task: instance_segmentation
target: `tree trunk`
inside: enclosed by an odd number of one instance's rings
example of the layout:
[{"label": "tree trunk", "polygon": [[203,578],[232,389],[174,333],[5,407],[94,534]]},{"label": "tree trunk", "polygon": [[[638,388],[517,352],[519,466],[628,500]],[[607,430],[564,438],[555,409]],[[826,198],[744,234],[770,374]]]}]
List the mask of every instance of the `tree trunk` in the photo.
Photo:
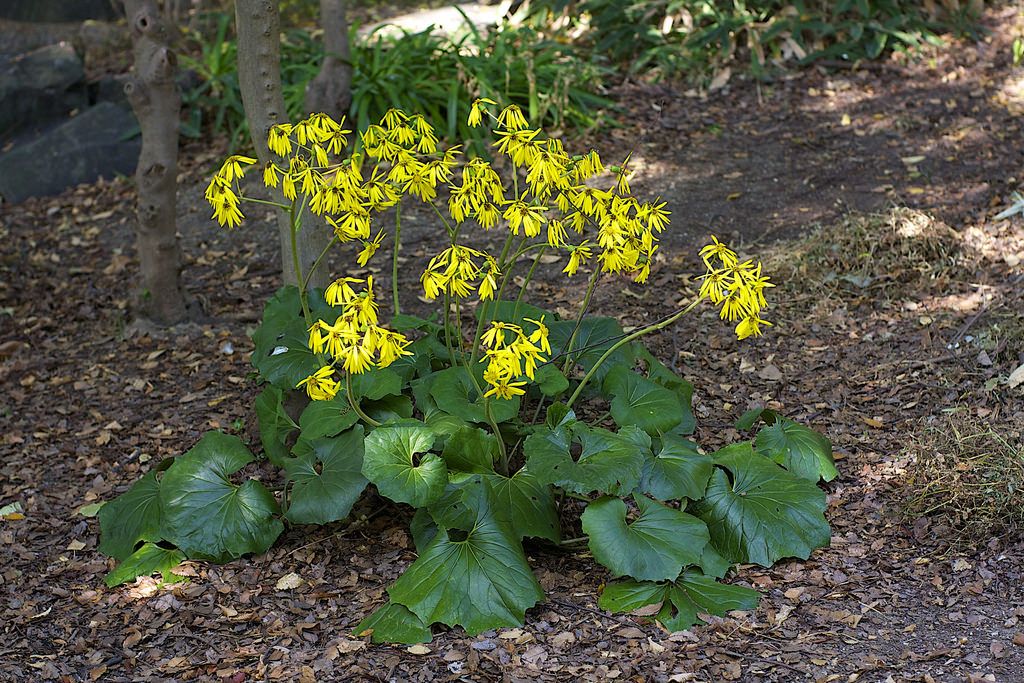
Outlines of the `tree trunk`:
[{"label": "tree trunk", "polygon": [[[257,157],[262,165],[272,160],[272,154],[266,146],[270,126],[289,121],[282,95],[280,67],[280,18],[276,0],[237,0],[235,4],[238,48],[238,77],[243,103]],[[330,232],[323,221],[315,217],[307,210],[303,214],[302,228],[299,232],[296,243],[300,267],[305,275],[330,239]],[[277,218],[282,260],[283,279],[286,284],[299,284],[292,258],[291,230],[288,216],[282,211],[278,211]],[[326,283],[326,273],[322,268],[310,281],[310,286],[323,287]]]},{"label": "tree trunk", "polygon": [[142,147],[136,172],[137,204],[137,237],[144,294],[141,306],[146,317],[164,324],[179,322],[186,317],[186,305],[180,281],[180,251],[176,231],[176,199],[180,95],[175,79],[176,57],[169,47],[169,32],[153,0],[125,0],[125,8],[132,34],[134,64],[132,72],[125,82],[125,91],[138,119],[142,135]]},{"label": "tree trunk", "polygon": [[321,112],[329,114],[337,120],[348,112],[352,98],[351,90],[352,68],[350,54],[346,13],[347,5],[346,0],[320,0],[321,17],[320,22],[323,30],[324,58],[319,73],[307,86],[305,93],[305,105],[308,112]]}]

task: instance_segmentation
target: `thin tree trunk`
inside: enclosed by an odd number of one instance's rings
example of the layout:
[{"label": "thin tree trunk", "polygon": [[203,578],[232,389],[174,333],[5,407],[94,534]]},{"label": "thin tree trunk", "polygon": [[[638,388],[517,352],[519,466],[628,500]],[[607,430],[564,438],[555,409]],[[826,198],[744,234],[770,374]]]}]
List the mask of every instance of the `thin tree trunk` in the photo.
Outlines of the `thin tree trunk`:
[{"label": "thin tree trunk", "polygon": [[175,81],[176,57],[169,47],[169,31],[153,0],[126,0],[125,8],[132,34],[134,63],[132,72],[125,82],[124,88],[138,119],[142,135],[142,146],[136,173],[137,195],[137,237],[144,294],[141,304],[145,315],[160,323],[170,324],[184,320],[187,310],[180,280],[180,251],[176,230],[176,200],[180,93]]},{"label": "thin tree trunk", "polygon": [[[282,95],[280,67],[280,20],[277,2],[273,0],[237,0],[235,4],[238,45],[238,78],[244,107],[257,157],[263,165],[272,160],[272,154],[266,146],[270,126],[289,121]],[[301,229],[297,237],[297,248],[300,266],[305,276],[330,238],[330,232],[322,221],[305,210]],[[278,230],[281,247],[283,279],[286,284],[299,284],[292,258],[291,230],[288,215],[278,210]],[[325,286],[327,274],[322,268],[310,281],[311,286]]]},{"label": "thin tree trunk", "polygon": [[350,53],[348,27],[346,15],[347,5],[346,0],[320,0],[320,21],[323,32],[323,39],[325,55],[319,73],[307,86],[305,93],[305,104],[308,111],[326,113],[337,119],[348,113],[352,98],[351,89],[352,69]]}]

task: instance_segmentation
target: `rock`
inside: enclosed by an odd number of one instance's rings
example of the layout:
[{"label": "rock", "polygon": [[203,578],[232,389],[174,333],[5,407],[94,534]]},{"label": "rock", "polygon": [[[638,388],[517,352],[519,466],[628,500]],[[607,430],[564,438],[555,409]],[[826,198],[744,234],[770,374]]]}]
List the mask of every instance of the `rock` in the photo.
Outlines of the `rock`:
[{"label": "rock", "polygon": [[137,129],[137,122],[132,114],[114,104],[103,102],[87,110],[52,130],[0,156],[0,194],[5,202],[16,203],[30,197],[58,194],[67,188],[82,183],[92,182],[101,177],[112,177],[117,174],[131,175],[134,171],[141,146],[141,139],[131,132]]},{"label": "rock", "polygon": [[62,43],[41,48],[0,63],[0,138],[5,138],[20,129],[35,127],[50,120],[63,117],[73,110],[87,105],[87,99],[82,62],[69,44]]},{"label": "rock", "polygon": [[111,0],[4,0],[0,5],[0,17],[12,20],[39,23],[56,23],[79,22],[91,19],[114,20],[119,17]]}]

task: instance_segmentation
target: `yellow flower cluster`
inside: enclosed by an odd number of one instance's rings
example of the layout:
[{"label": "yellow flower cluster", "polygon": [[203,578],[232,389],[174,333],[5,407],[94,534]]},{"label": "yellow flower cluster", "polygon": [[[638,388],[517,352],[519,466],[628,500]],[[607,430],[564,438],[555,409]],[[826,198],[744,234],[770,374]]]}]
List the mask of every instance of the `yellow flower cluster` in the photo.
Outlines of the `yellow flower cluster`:
[{"label": "yellow flower cluster", "polygon": [[525,381],[514,381],[523,376],[533,381],[538,364],[546,362],[545,354],[550,354],[549,332],[542,315],[541,320],[523,319],[534,326],[534,330],[528,335],[521,326],[494,320],[481,338],[486,355],[479,361],[488,363],[482,378],[491,387],[483,396],[509,399],[525,393]]},{"label": "yellow flower cluster", "polygon": [[459,245],[453,245],[431,259],[421,277],[425,298],[433,301],[440,293],[446,293],[453,297],[465,298],[475,289],[481,300],[489,300],[493,298],[500,272],[496,260],[491,256],[478,250]]},{"label": "yellow flower cluster", "polygon": [[242,223],[243,215],[239,209],[240,197],[234,190],[236,181],[244,176],[244,165],[251,165],[257,162],[255,158],[238,155],[231,155],[224,163],[221,168],[212,178],[205,191],[205,197],[214,210],[213,218],[221,225],[230,228],[236,227]]},{"label": "yellow flower cluster", "polygon": [[700,298],[706,297],[714,304],[720,306],[720,317],[731,322],[738,322],[735,331],[739,340],[762,334],[761,326],[772,326],[760,317],[760,313],[767,303],[764,293],[765,289],[776,286],[761,274],[762,266],[759,261],[756,265],[750,260],[740,262],[736,253],[712,235],[710,243],[701,249],[700,254],[707,269],[699,293]]},{"label": "yellow flower cluster", "polygon": [[[600,249],[597,258],[603,272],[631,274],[638,283],[646,281],[657,246],[657,235],[669,224],[664,202],[642,203],[630,194],[628,161],[616,169],[613,183],[606,189],[594,186],[594,178],[606,169],[595,151],[579,156],[569,156],[559,139],[542,138],[540,129],[531,129],[518,106],[512,105],[503,109],[495,118],[496,150],[509,158],[514,168],[525,171],[525,188],[517,196],[506,199],[500,181],[488,163],[478,160],[464,171],[461,185],[452,184],[449,210],[458,223],[472,216],[486,229],[495,226],[499,212],[513,234],[534,238],[544,233],[549,247],[567,251],[570,259],[562,271],[571,276],[593,256],[593,243]],[[480,99],[472,104],[469,125],[480,125],[491,101]],[[590,228],[592,237],[575,244],[569,242],[569,229],[581,236]]]},{"label": "yellow flower cluster", "polygon": [[[335,366],[348,373],[359,374],[374,366],[382,368],[389,366],[400,357],[413,354],[407,348],[411,342],[403,335],[378,325],[378,305],[374,297],[373,276],[364,279],[347,277],[336,280],[325,290],[325,299],[329,305],[342,307],[342,314],[331,324],[321,319],[313,323],[309,330],[309,347],[315,354],[331,356],[332,363],[321,368],[298,384],[298,387],[305,387],[310,398],[314,400],[329,400],[335,396],[340,385],[333,377]],[[352,287],[364,284],[365,288],[358,292]]]}]

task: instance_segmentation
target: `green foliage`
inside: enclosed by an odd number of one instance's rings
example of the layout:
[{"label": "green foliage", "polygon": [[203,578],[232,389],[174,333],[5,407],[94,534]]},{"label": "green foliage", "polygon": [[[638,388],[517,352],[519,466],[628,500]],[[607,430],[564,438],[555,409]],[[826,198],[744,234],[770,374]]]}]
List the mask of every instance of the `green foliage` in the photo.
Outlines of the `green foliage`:
[{"label": "green foliage", "polygon": [[[264,453],[285,480],[280,504],[260,482],[233,483],[232,476],[254,459],[239,439],[212,431],[164,471],[153,471],[99,512],[103,551],[123,562],[106,580],[112,586],[156,571],[173,581],[172,568],[186,557],[222,562],[267,549],[287,523],[322,524],[345,519],[369,482],[385,497],[416,509],[411,530],[420,556],[388,590],[390,600],[354,629],[375,642],[417,643],[430,640],[432,623],[460,626],[470,633],[521,624],[526,610],[544,598],[521,545],[525,537],[557,544],[561,538],[559,499],[569,496],[589,501],[580,521],[594,559],[623,580],[609,584],[600,600],[602,608],[627,611],[661,603],[655,618],[670,630],[699,624],[697,614],[754,608],[757,592],[717,582],[738,561],[769,565],[784,557],[804,557],[830,540],[823,493],[816,487],[817,478],[836,476],[826,439],[767,410],[745,415],[745,430],[761,419],[766,423],[754,439],[707,455],[679,433],[692,430],[691,387],[635,342],[609,355],[593,398],[608,407],[618,428],[612,430],[590,425],[560,402],[549,407],[546,422],[535,426],[524,418],[543,402],[564,397],[624,333],[610,318],[585,318],[579,327],[539,308],[522,308],[524,315],[550,320],[552,345],[562,351],[568,373],[549,374],[547,390],[509,400],[483,400],[458,353],[444,348],[444,326],[406,316],[394,323],[424,335],[413,347],[418,357],[356,376],[330,400],[311,402],[295,421],[285,410],[295,386],[316,362],[299,337],[304,322],[297,290],[286,286],[269,301],[255,339],[253,362],[267,386],[255,401]],[[400,400],[409,410],[379,410],[379,420],[363,417],[374,408]],[[495,305],[511,318],[521,314],[514,306]]]},{"label": "green foliage", "polygon": [[952,31],[960,33],[974,30],[976,18],[967,9],[938,11],[934,15],[920,3],[902,0],[666,0],[531,0],[527,20],[534,26],[561,26],[559,35],[580,37],[578,45],[597,57],[625,67],[629,73],[668,76],[704,74],[738,60],[747,63],[757,75],[774,66],[809,64],[823,59],[853,62],[862,59],[875,59],[889,52],[915,49],[925,44],[941,45],[940,34]]},{"label": "green foliage", "polygon": [[[531,27],[507,24],[480,31],[467,22],[467,31],[460,37],[445,37],[434,32],[433,26],[415,33],[384,25],[365,35],[354,24],[349,32],[353,70],[350,120],[362,130],[392,108],[417,111],[434,121],[446,122],[438,132],[450,138],[470,141],[480,152],[485,149],[483,134],[465,123],[472,100],[481,96],[520,104],[534,122],[560,127],[589,128],[599,121],[600,111],[612,104],[596,90],[605,72],[602,68],[577,57],[576,50],[566,43],[548,39]],[[196,84],[183,90],[183,131],[188,136],[197,137],[204,133],[226,134],[233,148],[246,143],[248,132],[236,74],[237,44],[232,34],[232,15],[217,15],[216,31],[208,40],[199,35],[192,36],[193,47],[183,56],[183,66],[192,72]],[[303,111],[306,85],[318,73],[323,54],[322,43],[305,30],[296,29],[283,32],[281,46],[282,91],[288,115],[296,120]]]}]

